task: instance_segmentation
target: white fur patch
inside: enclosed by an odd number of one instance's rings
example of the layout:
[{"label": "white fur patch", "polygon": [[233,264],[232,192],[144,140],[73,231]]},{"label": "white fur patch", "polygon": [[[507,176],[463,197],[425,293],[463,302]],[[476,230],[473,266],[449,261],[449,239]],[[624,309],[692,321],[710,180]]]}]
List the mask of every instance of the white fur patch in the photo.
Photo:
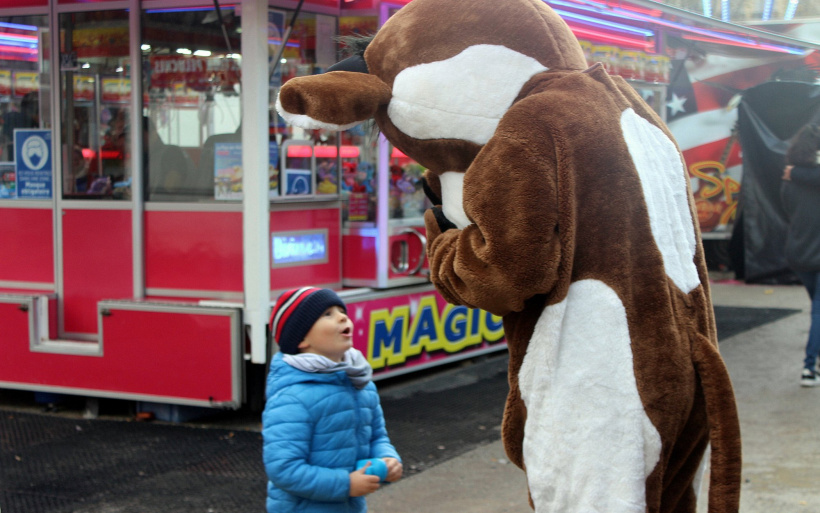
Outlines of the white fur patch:
[{"label": "white fur patch", "polygon": [[637,388],[625,309],[614,291],[599,280],[584,280],[571,284],[567,299],[545,309],[537,323],[519,374],[520,389],[527,411],[523,449],[529,487],[537,512],[572,513],[604,512],[611,513],[646,513],[645,481],[659,460],[661,445],[660,435],[645,413]]},{"label": "white fur patch", "polygon": [[287,124],[289,124],[300,128],[312,130],[317,129],[322,129],[334,131],[342,131],[347,130],[367,120],[357,121],[349,124],[339,125],[320,121],[303,114],[293,114],[286,111],[281,104],[278,96],[274,107]]},{"label": "white fur patch", "polygon": [[630,108],[621,113],[621,126],[623,134],[640,179],[649,215],[652,234],[656,244],[662,254],[665,271],[669,277],[684,293],[688,293],[700,284],[694,257],[696,245],[694,228],[686,185],[687,176],[675,144],[657,127],[638,115]]},{"label": "white fur patch", "polygon": [[464,211],[463,204],[463,192],[464,172],[447,171],[439,176],[441,186],[442,198],[442,208],[443,212],[448,219],[460,229],[462,229],[472,224]]},{"label": "white fur patch", "polygon": [[441,61],[423,64],[404,69],[395,78],[388,114],[392,122],[403,132],[411,137],[424,140],[442,138],[466,140],[478,144],[485,144],[493,135],[501,117],[505,114],[525,83],[534,75],[547,69],[535,59],[502,46],[481,44],[469,47],[454,57]]},{"label": "white fur patch", "polygon": [[704,477],[708,468],[710,467],[711,449],[711,445],[708,445],[702,457],[702,459],[692,483],[693,491],[697,499],[701,494],[704,488]]}]

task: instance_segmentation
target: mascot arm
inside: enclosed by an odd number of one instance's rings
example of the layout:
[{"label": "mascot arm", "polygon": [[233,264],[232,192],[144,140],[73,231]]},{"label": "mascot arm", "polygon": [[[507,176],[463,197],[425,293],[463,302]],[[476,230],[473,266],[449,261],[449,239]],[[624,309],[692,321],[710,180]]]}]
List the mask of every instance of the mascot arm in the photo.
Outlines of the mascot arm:
[{"label": "mascot arm", "polygon": [[466,172],[463,191],[465,213],[473,223],[463,229],[442,230],[440,221],[430,209],[425,215],[428,238],[428,256],[433,283],[448,302],[484,309],[498,316],[523,309],[525,301],[534,295],[549,292],[557,281],[561,250],[558,227],[559,207],[555,158],[549,134],[533,134],[525,140],[513,138],[499,127],[495,135],[482,150]]}]

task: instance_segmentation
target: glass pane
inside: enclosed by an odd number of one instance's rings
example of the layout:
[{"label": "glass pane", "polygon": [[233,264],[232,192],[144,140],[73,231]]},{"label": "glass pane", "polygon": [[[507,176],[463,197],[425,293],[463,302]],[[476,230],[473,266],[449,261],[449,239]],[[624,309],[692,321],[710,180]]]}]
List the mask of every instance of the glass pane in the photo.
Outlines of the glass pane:
[{"label": "glass pane", "polygon": [[126,10],[106,11],[61,14],[59,19],[60,31],[60,78],[63,167],[63,197],[81,199],[130,199],[131,162],[130,135],[132,120],[130,109],[131,87],[130,79],[128,14]]},{"label": "glass pane", "polygon": [[147,180],[145,191],[148,200],[165,201],[238,200],[242,198],[240,73],[241,61],[240,33],[241,19],[233,7],[222,6],[218,14],[212,7],[177,9],[154,9],[143,12],[141,45],[144,76],[143,93],[147,103],[143,113],[145,176]]},{"label": "glass pane", "polygon": [[[343,157],[347,148],[355,148],[357,152],[349,154],[354,158],[343,159],[341,188],[343,200],[343,219],[347,224],[360,222],[359,226],[373,226],[377,220],[378,189],[376,171],[378,167],[378,133],[372,121],[357,126],[341,134]],[[422,177],[425,168],[390,145],[387,167],[389,173],[388,184],[387,216],[391,223],[396,225],[423,224],[422,220],[424,213],[431,205],[423,190]]]},{"label": "glass pane", "polygon": [[[359,147],[340,147],[338,133],[327,130],[304,130],[286,124],[271,107],[271,145],[282,151],[278,161],[271,161],[270,172],[271,196],[335,195],[340,193],[339,163],[357,159]],[[268,16],[268,37],[270,61],[270,106],[274,106],[280,85],[294,77],[321,73],[337,60],[335,37],[337,30],[337,22],[335,17],[306,13],[300,13],[285,45],[282,50],[282,38],[294,13],[278,10],[270,10]]]},{"label": "glass pane", "polygon": [[50,103],[50,90],[48,82],[49,63],[47,50],[49,43],[48,21],[46,16],[33,16],[0,17],[0,125],[0,199],[16,198],[18,194],[14,160],[14,130],[21,129],[51,128]]},{"label": "glass pane", "polygon": [[397,149],[391,146],[390,163],[390,199],[388,203],[389,207],[389,220],[400,219],[417,223],[423,217],[424,213],[431,205],[423,190],[422,183],[422,174],[426,169]]},{"label": "glass pane", "polygon": [[343,221],[372,225],[376,223],[377,201],[377,180],[376,173],[378,158],[378,132],[373,121],[371,121],[354,127],[342,133],[343,148],[353,147],[357,149],[358,153],[354,159],[344,159],[342,166],[342,177],[341,186],[343,202]]}]

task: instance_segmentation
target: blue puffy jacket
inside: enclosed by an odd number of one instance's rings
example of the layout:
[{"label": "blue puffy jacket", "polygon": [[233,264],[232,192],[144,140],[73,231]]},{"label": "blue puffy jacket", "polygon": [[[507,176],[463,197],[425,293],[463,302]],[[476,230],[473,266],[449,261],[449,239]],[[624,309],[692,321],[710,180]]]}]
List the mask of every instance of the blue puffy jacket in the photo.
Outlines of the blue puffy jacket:
[{"label": "blue puffy jacket", "polygon": [[349,475],[355,468],[356,461],[366,458],[381,457],[399,458],[388,437],[376,387],[371,381],[362,390],[356,389],[343,371],[325,374],[304,372],[288,365],[279,352],[273,358],[267,380],[267,403],[262,417],[264,442],[263,460],[268,478],[267,512],[272,513],[309,512],[314,513],[366,512],[365,497],[350,497]]}]

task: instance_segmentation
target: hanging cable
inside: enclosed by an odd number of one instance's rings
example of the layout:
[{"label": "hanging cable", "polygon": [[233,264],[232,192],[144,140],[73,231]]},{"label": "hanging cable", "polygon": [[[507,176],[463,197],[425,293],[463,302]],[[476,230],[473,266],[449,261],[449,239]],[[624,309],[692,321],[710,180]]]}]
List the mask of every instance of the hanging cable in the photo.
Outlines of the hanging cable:
[{"label": "hanging cable", "polygon": [[222,32],[224,37],[228,54],[233,54],[232,48],[223,17],[220,10],[218,0],[214,0],[214,5],[216,14],[221,27]]},{"label": "hanging cable", "polygon": [[269,82],[274,75],[280,63],[281,57],[284,52],[286,45],[302,7],[304,0],[300,0],[289,25],[285,33],[282,38],[282,42],[274,60],[269,76]]}]

